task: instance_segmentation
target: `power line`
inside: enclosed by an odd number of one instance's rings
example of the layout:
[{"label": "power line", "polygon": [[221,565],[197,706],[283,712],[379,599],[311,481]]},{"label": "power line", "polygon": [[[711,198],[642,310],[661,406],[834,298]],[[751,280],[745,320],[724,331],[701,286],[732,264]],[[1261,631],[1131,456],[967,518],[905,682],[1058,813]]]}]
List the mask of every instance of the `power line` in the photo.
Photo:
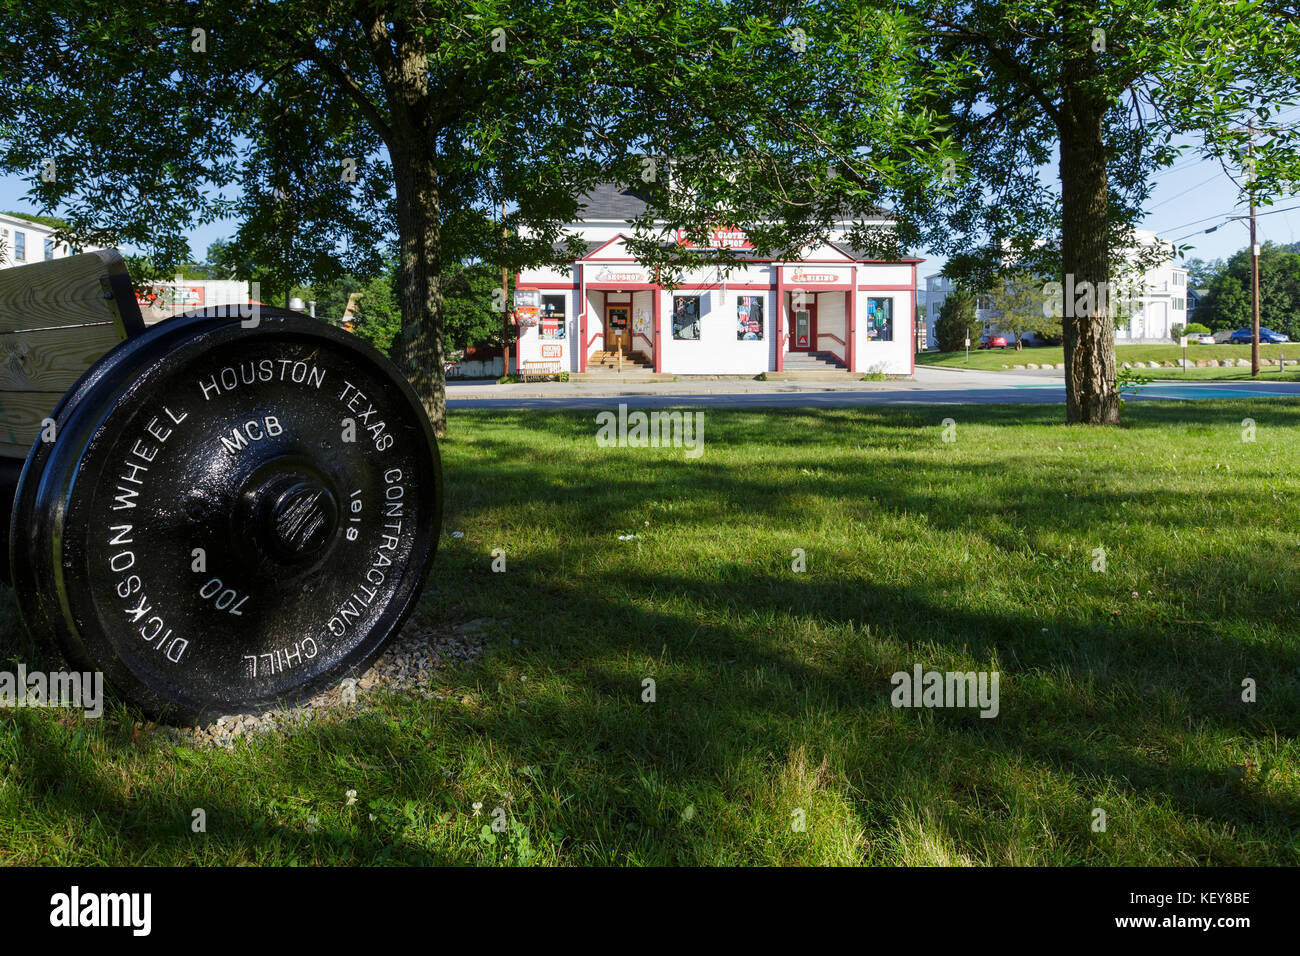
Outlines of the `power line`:
[{"label": "power line", "polygon": [[[1170,227],[1167,231],[1176,231],[1189,226],[1224,218],[1232,217],[1233,211],[1229,212],[1210,216],[1178,225],[1180,226]],[[1194,235],[1199,233],[1191,233]]]},{"label": "power line", "polygon": [[1187,194],[1208,184],[1218,178],[1220,173],[1216,172],[1212,176],[1200,183],[1186,189],[1172,197],[1154,205],[1148,210],[1148,214],[1161,207]]},{"label": "power line", "polygon": [[[1181,237],[1167,241],[1176,242],[1201,234],[1213,232],[1230,221],[1250,219],[1250,215],[1234,215],[1229,213],[1210,217],[1185,224],[1181,228],[1203,222],[1210,221],[1214,219],[1223,218],[1224,222],[1209,229],[1199,230]],[[1276,209],[1257,213],[1257,218],[1262,216],[1286,212],[1300,209],[1300,205]]]}]

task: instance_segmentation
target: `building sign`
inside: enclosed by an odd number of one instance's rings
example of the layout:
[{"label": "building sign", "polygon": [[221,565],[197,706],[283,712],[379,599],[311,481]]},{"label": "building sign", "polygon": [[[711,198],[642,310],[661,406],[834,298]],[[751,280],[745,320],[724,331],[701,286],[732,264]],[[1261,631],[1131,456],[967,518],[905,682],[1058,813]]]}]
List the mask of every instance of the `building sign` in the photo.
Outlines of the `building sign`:
[{"label": "building sign", "polygon": [[794,287],[848,287],[851,281],[850,270],[831,266],[802,265],[782,267],[782,277],[785,284]]},{"label": "building sign", "polygon": [[160,309],[189,309],[203,307],[205,298],[205,289],[201,286],[158,285],[137,296],[138,303],[143,306],[153,306]]},{"label": "building sign", "polygon": [[742,230],[734,228],[720,228],[712,231],[704,244],[692,240],[688,235],[686,230],[677,229],[677,242],[680,247],[690,249],[733,249],[749,251],[753,251],[754,247],[748,240],[745,234]]},{"label": "building sign", "polygon": [[531,327],[537,324],[540,307],[540,290],[533,288],[516,288],[513,297],[513,316],[516,323],[522,327]]},{"label": "building sign", "polygon": [[629,283],[642,284],[648,281],[646,274],[643,270],[621,266],[603,265],[598,268],[592,277],[592,282],[599,283]]},{"label": "building sign", "polygon": [[558,344],[543,344],[541,347],[541,354],[543,358],[560,358],[562,354],[562,346]]}]

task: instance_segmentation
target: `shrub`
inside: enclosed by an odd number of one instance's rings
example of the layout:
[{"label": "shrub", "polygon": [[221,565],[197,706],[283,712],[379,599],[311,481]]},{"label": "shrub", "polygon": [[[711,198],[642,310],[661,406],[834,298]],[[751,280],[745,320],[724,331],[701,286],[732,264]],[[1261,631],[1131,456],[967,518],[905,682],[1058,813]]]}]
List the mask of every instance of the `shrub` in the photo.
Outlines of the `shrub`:
[{"label": "shrub", "polygon": [[935,327],[936,337],[941,351],[959,351],[965,348],[965,339],[969,336],[973,343],[979,340],[980,330],[976,317],[976,301],[974,295],[958,288],[950,293],[943,302]]}]

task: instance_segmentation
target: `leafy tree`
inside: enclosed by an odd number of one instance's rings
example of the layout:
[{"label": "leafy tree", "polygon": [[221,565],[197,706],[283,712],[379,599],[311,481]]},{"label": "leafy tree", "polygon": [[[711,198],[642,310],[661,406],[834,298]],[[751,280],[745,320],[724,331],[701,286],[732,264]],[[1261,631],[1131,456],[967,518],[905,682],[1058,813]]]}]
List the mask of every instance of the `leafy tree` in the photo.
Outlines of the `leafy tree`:
[{"label": "leafy tree", "polygon": [[1022,350],[1022,339],[1031,334],[1037,334],[1046,339],[1061,334],[1061,319],[1051,314],[1044,315],[1042,288],[1044,284],[1041,278],[1025,273],[1015,273],[1005,279],[994,283],[987,294],[990,308],[997,316],[993,321],[999,331],[1012,335],[1017,351]]},{"label": "leafy tree", "polygon": [[[634,233],[634,250],[650,265],[706,259],[663,244],[658,219],[696,233],[723,222],[746,229],[764,251],[792,250],[826,235],[846,207],[865,221],[854,240],[865,248],[897,251],[918,234],[904,222],[894,234],[866,224],[903,192],[923,193],[952,152],[935,111],[916,88],[947,76],[947,64],[923,71],[904,12],[865,0],[833,0],[775,7],[757,0],[680,0],[671,4],[610,5],[596,0],[345,0],[323,4],[315,0],[137,0],[127,5],[65,0],[56,14],[25,0],[0,0],[0,168],[22,171],[42,204],[67,216],[71,230],[101,245],[135,243],[160,272],[190,257],[183,236],[195,223],[238,216],[234,257],[250,265],[266,300],[306,283],[372,273],[386,237],[397,236],[403,364],[440,434],[444,430],[445,266],[475,260],[511,267],[573,258],[562,227],[576,218],[578,193],[601,180],[644,186],[650,208]],[[49,159],[58,175],[41,177]]]},{"label": "leafy tree", "polygon": [[[500,270],[488,264],[479,262],[468,264],[452,264],[446,271],[446,320],[447,336],[450,347],[458,351],[473,347],[486,347],[501,348],[504,336],[512,345],[518,337],[512,326],[506,337],[503,327],[503,316],[500,303],[501,276]],[[505,291],[506,301],[510,301],[513,294],[513,279],[509,277]]]},{"label": "leafy tree", "polygon": [[13,211],[9,211],[4,214],[11,216],[27,220],[31,222],[46,226],[57,231],[68,229],[68,224],[64,220],[58,217],[32,214],[28,213]]},{"label": "leafy tree", "polygon": [[940,351],[962,351],[965,347],[965,340],[969,337],[973,342],[977,342],[982,330],[976,316],[976,296],[963,288],[957,287],[946,296],[941,306],[935,326],[936,336]]},{"label": "leafy tree", "polygon": [[1221,257],[1208,261],[1194,256],[1183,263],[1188,272],[1188,287],[1193,288],[1207,288],[1212,281],[1225,267],[1225,262]]},{"label": "leafy tree", "polygon": [[360,293],[370,288],[370,284],[376,277],[391,282],[391,264],[389,269],[372,278],[359,277],[350,273],[331,281],[314,283],[302,298],[309,300],[315,299],[316,305],[316,316],[322,320],[334,323],[341,321],[349,301],[354,293]]},{"label": "leafy tree", "polygon": [[[446,349],[449,355],[459,354],[470,348],[485,347],[500,348],[503,340],[503,316],[501,308],[501,282],[499,270],[485,263],[450,263],[444,269],[444,313]],[[367,282],[356,283],[357,301],[354,317],[355,331],[380,349],[387,350],[397,339],[401,331],[397,267],[394,261],[386,272]],[[508,340],[512,345],[518,336],[512,325]],[[514,288],[508,285],[506,292],[507,302]],[[337,314],[342,315],[346,300],[338,307]]]},{"label": "leafy tree", "polygon": [[1199,323],[1194,322],[1186,325],[1181,334],[1192,335],[1207,335],[1213,331],[1205,326]]},{"label": "leafy tree", "polygon": [[[970,67],[963,82],[928,103],[953,116],[953,131],[966,160],[950,170],[950,188],[913,195],[912,215],[932,224],[925,237],[933,250],[949,254],[948,272],[981,287],[1007,264],[1058,277],[1067,294],[1063,303],[1068,422],[1117,423],[1120,417],[1110,296],[1112,266],[1133,243],[1133,232],[1152,188],[1151,174],[1175,160],[1179,136],[1201,137],[1204,152],[1240,170],[1252,154],[1255,194],[1264,203],[1298,178],[1300,128],[1269,123],[1278,106],[1295,100],[1300,46],[1293,4],[1228,0],[1077,0],[1068,3],[1039,0],[917,0],[903,4],[927,29],[924,54],[938,67],[963,59]],[[1247,120],[1266,130],[1251,141]],[[1043,174],[1054,161],[1060,186]]]},{"label": "leafy tree", "polygon": [[[1286,334],[1294,339],[1300,338],[1300,253],[1286,251],[1277,244],[1265,242],[1260,251],[1260,305],[1261,325]],[[1196,311],[1197,320],[1215,331],[1251,326],[1251,258],[1249,249],[1243,249],[1231,257],[1226,266],[1211,283],[1207,294]]]},{"label": "leafy tree", "polygon": [[381,351],[388,353],[399,343],[401,328],[401,311],[396,279],[397,268],[395,262],[388,272],[378,275],[362,285],[357,294],[356,304],[352,319],[354,324],[353,331]]}]

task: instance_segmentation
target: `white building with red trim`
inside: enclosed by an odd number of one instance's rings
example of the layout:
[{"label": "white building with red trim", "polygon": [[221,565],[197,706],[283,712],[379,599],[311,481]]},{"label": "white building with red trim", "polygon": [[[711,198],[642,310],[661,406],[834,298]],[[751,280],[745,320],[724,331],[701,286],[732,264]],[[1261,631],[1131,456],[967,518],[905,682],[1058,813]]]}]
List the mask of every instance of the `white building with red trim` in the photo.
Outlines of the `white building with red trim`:
[{"label": "white building with red trim", "polygon": [[613,354],[658,372],[681,375],[756,375],[764,372],[809,369],[910,374],[914,369],[916,268],[924,260],[910,258],[887,262],[869,259],[839,240],[852,224],[848,222],[824,244],[804,249],[799,259],[775,260],[759,256],[737,230],[718,230],[710,245],[730,250],[734,266],[725,273],[717,267],[680,269],[671,279],[639,263],[625,246],[630,221],[644,212],[646,204],[631,191],[602,185],[583,198],[582,219],[566,229],[586,242],[586,252],[566,269],[532,268],[517,275],[518,288],[539,290],[540,314],[536,325],[521,328],[516,351],[520,362],[547,362],[574,373],[610,367]]}]

